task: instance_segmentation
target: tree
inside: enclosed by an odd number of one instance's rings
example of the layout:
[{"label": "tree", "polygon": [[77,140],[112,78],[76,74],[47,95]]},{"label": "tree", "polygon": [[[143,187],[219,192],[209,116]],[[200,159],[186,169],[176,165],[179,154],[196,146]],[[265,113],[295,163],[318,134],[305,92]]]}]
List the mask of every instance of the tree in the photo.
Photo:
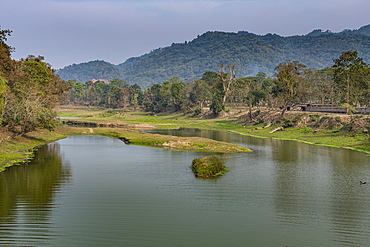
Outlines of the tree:
[{"label": "tree", "polygon": [[7,82],[4,78],[0,76],[0,126],[2,123],[4,111],[5,98],[7,85],[6,86]]},{"label": "tree", "polygon": [[10,55],[13,50],[13,48],[9,46],[5,43],[7,40],[7,36],[10,36],[12,32],[13,31],[8,29],[2,30],[0,25],[0,46],[5,49],[8,55],[10,56]]},{"label": "tree", "polygon": [[304,69],[306,66],[302,64],[297,61],[293,61],[287,60],[286,62],[282,62],[275,68],[276,74],[275,74],[277,79],[275,89],[274,91],[275,95],[281,97],[283,104],[282,116],[284,116],[287,109],[296,95],[296,88],[301,80],[302,82]]},{"label": "tree", "polygon": [[321,70],[309,69],[305,71],[304,80],[298,86],[297,90],[298,98],[301,102],[315,104],[313,103],[323,104],[334,103],[336,99],[335,90],[335,85],[332,78],[332,73],[331,68]]},{"label": "tree", "polygon": [[206,80],[202,79],[198,80],[195,80],[190,92],[189,93],[189,99],[193,105],[195,105],[201,109],[205,106],[206,102],[211,102],[212,98],[212,88]]},{"label": "tree", "polygon": [[334,63],[332,67],[334,70],[334,82],[338,85],[339,92],[342,96],[342,101],[346,103],[346,105],[353,105],[359,101],[359,95],[361,95],[361,90],[367,87],[368,80],[368,76],[366,73],[366,69],[368,66],[361,57],[358,57],[358,51],[343,51],[338,59],[333,59]]},{"label": "tree", "polygon": [[11,36],[10,35],[12,31],[10,30],[1,30],[1,25],[0,27],[0,76],[4,77],[8,82],[8,83],[14,80],[17,76],[18,72],[16,68],[17,66],[17,62],[12,59],[11,58],[11,52],[14,50],[4,42],[7,40],[7,36]]},{"label": "tree", "polygon": [[160,95],[162,85],[160,84],[153,84],[152,86],[147,89],[144,93],[144,102],[143,102],[145,109],[145,111],[158,113],[159,112],[161,111],[161,100],[162,102],[161,93]]},{"label": "tree", "polygon": [[[235,82],[236,78],[235,65],[229,65],[225,67],[222,63],[220,67],[220,68],[217,73],[218,73],[220,79],[222,84],[222,104],[225,105],[226,100],[231,91],[231,87],[234,82]],[[225,71],[229,70],[228,71],[228,72]]]},{"label": "tree", "polygon": [[[111,85],[109,90],[107,94],[106,105],[106,107],[115,108],[123,107],[125,104],[125,90],[115,85]],[[128,102],[128,99],[127,100]]]},{"label": "tree", "polygon": [[25,59],[17,63],[19,76],[8,83],[8,89],[6,93],[4,102],[3,123],[9,130],[13,131],[18,135],[23,135],[39,128],[44,128],[50,130],[54,129],[58,123],[55,119],[56,114],[53,108],[61,99],[62,94],[69,89],[68,84],[61,80],[54,72],[46,62]]},{"label": "tree", "polygon": [[135,83],[135,84],[129,86],[129,90],[131,93],[132,97],[129,103],[135,107],[139,105],[142,105],[144,99],[144,95],[141,88],[138,84]]},{"label": "tree", "polygon": [[47,106],[45,99],[36,93],[26,94],[24,97],[18,97],[15,95],[10,95],[6,98],[4,118],[4,122],[7,128],[12,131],[18,135],[23,135],[27,133],[35,130],[38,128],[42,128],[52,130],[56,127],[58,123],[55,119],[57,113]]},{"label": "tree", "polygon": [[126,87],[127,85],[127,83],[125,81],[118,78],[116,78],[111,80],[110,81],[110,85],[114,85],[118,87],[124,87],[124,83]]},{"label": "tree", "polygon": [[224,111],[225,109],[225,107],[223,103],[222,102],[222,95],[219,93],[217,93],[213,96],[212,103],[210,106],[210,109],[215,116],[218,116],[220,112]]},{"label": "tree", "polygon": [[184,91],[185,84],[184,83],[180,81],[177,81],[171,84],[171,89],[172,103],[175,108],[176,111],[182,110],[181,109],[185,99],[183,90]]}]

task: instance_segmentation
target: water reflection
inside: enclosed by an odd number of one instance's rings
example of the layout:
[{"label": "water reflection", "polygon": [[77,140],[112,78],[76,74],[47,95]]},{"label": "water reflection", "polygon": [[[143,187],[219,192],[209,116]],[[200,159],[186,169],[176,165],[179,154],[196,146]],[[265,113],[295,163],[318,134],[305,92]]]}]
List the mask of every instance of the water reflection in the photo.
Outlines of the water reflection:
[{"label": "water reflection", "polygon": [[36,236],[34,240],[36,243],[52,234],[48,220],[52,211],[54,198],[62,186],[69,181],[71,174],[68,164],[62,163],[59,151],[60,147],[58,143],[54,143],[40,147],[33,160],[27,164],[8,168],[6,172],[0,173],[0,242],[5,241],[21,243],[22,239],[26,239],[25,243],[30,244],[29,237]]},{"label": "water reflection", "polygon": [[247,246],[366,246],[370,240],[370,184],[362,185],[358,182],[370,177],[370,157],[357,152],[279,140],[254,138],[223,132],[192,130],[159,132],[182,136],[201,136],[235,143],[253,149],[252,153],[222,154],[230,171],[224,176],[214,180],[196,179],[189,168],[193,159],[211,154],[199,152],[190,152],[126,145],[120,141],[105,137],[91,136],[73,136],[48,146],[38,152],[33,164],[12,168],[0,175],[1,210],[0,219],[0,244],[18,246],[26,245],[49,246]]},{"label": "water reflection", "polygon": [[[253,166],[254,170],[248,170],[248,174],[242,174],[251,181],[248,185],[256,188],[264,199],[261,205],[268,205],[270,197],[274,212],[273,216],[281,234],[287,234],[286,238],[290,238],[290,242],[296,244],[301,241],[301,245],[322,246],[329,243],[341,246],[365,246],[370,240],[370,196],[369,181],[365,186],[360,184],[360,180],[370,179],[370,158],[364,154],[354,151],[327,147],[310,145],[289,141],[270,139],[262,139],[239,136],[223,132],[214,133],[211,131],[193,130],[179,130],[175,131],[159,131],[163,134],[180,135],[193,135],[231,142],[245,146],[255,151],[248,156],[257,166]],[[247,195],[256,203],[260,198],[247,191]],[[257,171],[260,172],[254,176],[250,176]],[[229,177],[234,175],[228,174]]]},{"label": "water reflection", "polygon": [[[355,235],[355,239],[361,239],[365,235],[369,234],[367,230],[369,223],[368,217],[364,217],[364,212],[367,212],[366,216],[370,216],[370,197],[369,188],[360,184],[360,180],[370,178],[368,158],[363,155],[359,155],[359,153],[348,150],[343,150],[335,155],[331,153],[329,155],[332,181],[329,186],[331,190],[330,194],[331,208],[330,214],[332,225],[332,231],[336,234],[338,242],[345,243],[352,241]],[[355,244],[362,245],[361,241]]]}]

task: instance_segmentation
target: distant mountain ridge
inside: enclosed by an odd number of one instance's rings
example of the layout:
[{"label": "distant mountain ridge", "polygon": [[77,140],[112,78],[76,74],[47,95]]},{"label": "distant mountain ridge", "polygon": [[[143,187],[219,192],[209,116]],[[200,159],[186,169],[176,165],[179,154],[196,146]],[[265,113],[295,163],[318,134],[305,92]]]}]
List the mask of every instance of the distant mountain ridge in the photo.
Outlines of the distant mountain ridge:
[{"label": "distant mountain ridge", "polygon": [[116,65],[103,61],[95,61],[67,66],[57,71],[63,80],[74,79],[83,82],[93,79],[109,79],[120,78],[131,84],[137,83],[143,87],[147,87],[155,83],[160,83],[172,77],[176,76],[185,81],[200,78],[205,71],[216,71],[221,64],[232,64],[236,66],[237,77],[256,75],[259,71],[272,75],[276,66],[281,62],[288,60],[297,60],[309,67],[319,69],[333,65],[333,59],[338,58],[342,51],[357,50],[366,63],[370,63],[370,24],[355,30],[344,30],[338,34],[330,31],[315,30],[306,35],[285,37],[275,34],[258,35],[244,31],[234,33],[228,32],[208,31],[189,42],[179,43],[174,43],[170,46],[158,49],[138,57],[129,58],[123,63]]}]

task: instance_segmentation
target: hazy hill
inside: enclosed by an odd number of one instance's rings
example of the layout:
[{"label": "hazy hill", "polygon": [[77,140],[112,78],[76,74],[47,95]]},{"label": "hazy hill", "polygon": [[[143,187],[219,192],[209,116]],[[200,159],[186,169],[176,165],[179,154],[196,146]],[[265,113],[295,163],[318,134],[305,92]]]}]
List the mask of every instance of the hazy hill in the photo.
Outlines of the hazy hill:
[{"label": "hazy hill", "polygon": [[[64,79],[77,79],[81,81],[98,77],[97,74],[111,76],[103,79],[111,79],[118,77],[123,79],[130,83],[137,83],[145,87],[155,83],[161,83],[176,75],[183,80],[199,78],[206,70],[216,71],[221,64],[236,64],[237,78],[256,74],[260,71],[272,75],[276,66],[282,61],[291,60],[297,60],[312,68],[322,68],[333,65],[333,58],[338,58],[342,51],[357,50],[366,63],[370,63],[370,24],[357,30],[345,30],[339,33],[333,33],[329,31],[315,30],[306,35],[285,37],[274,34],[258,35],[243,31],[237,33],[215,32],[206,32],[190,42],[173,44],[168,47],[160,48],[142,56],[129,59],[118,65],[112,65],[103,61],[99,61],[67,66],[57,72]],[[103,72],[110,71],[110,73]]]},{"label": "hazy hill", "polygon": [[116,78],[123,78],[123,75],[116,65],[111,64],[111,63],[99,60],[95,60],[97,61],[92,61],[78,64],[74,64],[67,66],[62,69],[56,71],[59,76],[64,80],[76,80],[81,82],[85,82],[94,79],[106,79],[110,80]]}]

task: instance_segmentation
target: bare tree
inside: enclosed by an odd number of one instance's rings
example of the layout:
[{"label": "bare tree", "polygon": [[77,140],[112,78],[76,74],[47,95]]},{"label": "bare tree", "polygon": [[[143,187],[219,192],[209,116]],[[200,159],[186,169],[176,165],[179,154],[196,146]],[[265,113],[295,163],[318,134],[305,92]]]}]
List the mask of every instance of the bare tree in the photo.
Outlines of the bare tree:
[{"label": "bare tree", "polygon": [[235,82],[236,78],[235,65],[229,65],[225,66],[222,64],[221,63],[219,70],[217,71],[217,75],[218,74],[222,84],[222,95],[223,95],[222,99],[222,103],[224,106],[227,98],[227,97],[231,92],[231,85]]}]

